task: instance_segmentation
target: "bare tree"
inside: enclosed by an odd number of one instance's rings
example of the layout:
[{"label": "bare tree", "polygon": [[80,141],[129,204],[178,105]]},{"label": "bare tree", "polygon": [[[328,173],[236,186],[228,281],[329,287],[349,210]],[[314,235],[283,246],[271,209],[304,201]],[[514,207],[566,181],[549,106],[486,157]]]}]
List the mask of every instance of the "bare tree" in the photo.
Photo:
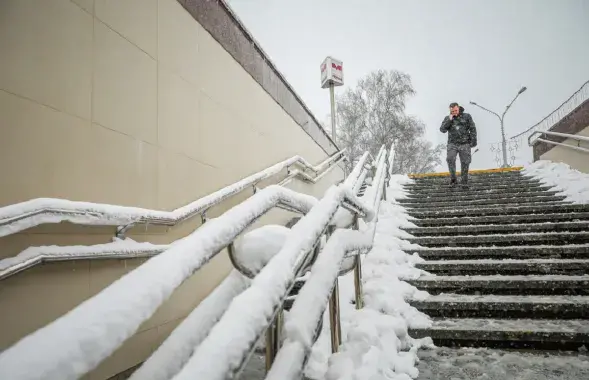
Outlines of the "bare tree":
[{"label": "bare tree", "polygon": [[374,156],[384,143],[387,147],[395,142],[395,162],[393,171],[397,173],[417,173],[431,171],[440,163],[440,154],[444,146],[439,145],[435,147],[424,137],[425,127],[423,123],[414,117],[410,117],[405,114],[405,107],[407,98],[415,94],[409,75],[396,71],[379,70],[369,74],[360,80],[355,88],[346,90],[337,100],[338,145],[346,149],[350,159],[350,169],[362,153],[368,149]]}]

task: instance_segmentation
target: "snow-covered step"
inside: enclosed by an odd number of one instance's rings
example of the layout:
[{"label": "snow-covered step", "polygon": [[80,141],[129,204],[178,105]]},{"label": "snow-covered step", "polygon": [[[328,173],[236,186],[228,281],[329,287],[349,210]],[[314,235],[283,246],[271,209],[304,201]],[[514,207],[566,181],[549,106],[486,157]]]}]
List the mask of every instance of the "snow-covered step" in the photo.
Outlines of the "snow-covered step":
[{"label": "snow-covered step", "polygon": [[439,202],[462,201],[470,200],[489,199],[512,198],[524,198],[540,196],[540,197],[557,195],[561,192],[552,190],[550,191],[523,191],[511,193],[501,192],[490,192],[459,194],[461,193],[452,193],[448,194],[444,193],[415,196],[408,194],[408,198],[396,200],[401,204],[423,202]]},{"label": "snow-covered step", "polygon": [[587,355],[576,352],[539,350],[520,350],[479,347],[442,347],[438,346],[433,349],[421,350],[417,352],[419,359],[417,366],[419,373],[418,380],[521,380],[570,380],[589,379],[589,361]]},{"label": "snow-covered step", "polygon": [[406,240],[424,247],[453,247],[460,246],[464,247],[471,246],[504,246],[554,244],[554,245],[581,244],[589,243],[589,232],[584,231],[580,232],[575,231],[573,232],[560,232],[496,234],[463,235],[453,236],[441,236],[425,237],[423,236],[408,238]]},{"label": "snow-covered step", "polygon": [[[469,183],[503,183],[526,182],[538,182],[538,179],[531,177],[519,175],[510,175],[506,176],[502,175],[496,176],[475,176],[477,175],[468,177]],[[433,177],[431,178],[422,178],[414,179],[414,184],[421,185],[441,184],[445,184],[449,181],[450,177]],[[460,175],[456,176],[460,178]]]},{"label": "snow-covered step", "polygon": [[409,304],[432,317],[457,318],[511,318],[556,319],[589,319],[589,296],[532,296],[510,295],[475,295],[453,294],[441,294],[428,297],[426,300],[412,300]]},{"label": "snow-covered step", "polygon": [[536,275],[552,274],[579,275],[589,274],[589,259],[524,259],[520,260],[508,259],[499,260],[493,259],[483,259],[467,260],[442,260],[428,261],[416,264],[416,267],[433,274],[440,275]]},{"label": "snow-covered step", "polygon": [[407,207],[407,211],[411,215],[419,217],[425,213],[429,213],[434,212],[434,215],[441,216],[447,211],[464,210],[477,210],[482,209],[485,213],[489,209],[493,208],[516,207],[534,207],[539,209],[544,207],[572,205],[574,202],[567,200],[548,200],[546,201],[542,199],[536,200],[533,199],[527,202],[514,202],[516,203],[509,202],[505,204],[498,202],[487,204],[473,204],[458,202],[453,202],[453,204],[445,206],[440,206],[416,208]]},{"label": "snow-covered step", "polygon": [[488,215],[472,217],[468,216],[452,217],[446,218],[442,217],[428,218],[421,218],[412,220],[412,223],[418,226],[423,227],[443,226],[442,228],[453,226],[496,224],[539,223],[578,221],[589,221],[589,211],[585,212],[548,213],[535,214]]},{"label": "snow-covered step", "polygon": [[[504,186],[518,186],[537,185],[541,185],[544,183],[542,181],[535,179],[519,178],[509,179],[507,180],[499,178],[500,179],[485,179],[483,180],[469,179],[468,183],[472,186],[477,187]],[[429,182],[419,182],[409,183],[405,184],[405,187],[418,189],[427,187],[438,188],[447,188],[447,184],[449,183],[449,179],[442,180]]]},{"label": "snow-covered step", "polygon": [[575,350],[580,348],[584,345],[589,347],[589,320],[571,320],[497,319],[457,318],[459,319],[444,319],[434,320],[432,327],[427,329],[410,329],[410,335],[416,338],[431,337],[436,345],[475,346],[504,347],[514,348],[519,347],[527,347],[543,349],[562,349]]},{"label": "snow-covered step", "polygon": [[515,276],[505,275],[476,276],[423,276],[415,280],[408,280],[407,282],[431,294],[451,293],[470,294],[495,294],[499,295],[508,294],[533,295],[589,295],[589,275],[576,276],[554,275]]},{"label": "snow-covered step", "polygon": [[426,227],[408,228],[404,230],[414,236],[430,236],[434,235],[439,236],[472,235],[515,232],[513,233],[532,232],[546,232],[569,231],[589,231],[589,220],[584,221],[574,221],[535,223],[505,224],[492,224],[436,227]]},{"label": "snow-covered step", "polygon": [[501,184],[486,184],[482,183],[478,184],[469,184],[469,189],[464,189],[459,186],[455,187],[449,187],[448,184],[444,185],[422,185],[408,184],[404,185],[404,189],[411,192],[414,196],[425,195],[445,194],[448,195],[473,194],[484,192],[494,193],[493,192],[503,191],[512,193],[524,191],[536,191],[551,190],[554,188],[539,182],[537,183],[523,183]]},{"label": "snow-covered step", "polygon": [[472,259],[518,259],[541,258],[547,258],[558,259],[562,258],[579,259],[589,259],[589,244],[584,244],[580,245],[575,245],[553,246],[548,245],[528,246],[494,247],[456,247],[450,248],[446,247],[436,248],[407,248],[406,252],[410,254],[416,253],[421,257],[427,260],[449,260]]},{"label": "snow-covered step", "polygon": [[[477,173],[469,172],[469,178],[483,179],[488,178],[510,178],[514,177],[533,178],[519,171],[511,171],[509,172],[503,172]],[[450,178],[449,174],[444,175],[431,176],[423,177],[419,177],[413,179],[417,182],[426,181],[446,180]],[[456,174],[460,175],[460,171]]]},{"label": "snow-covered step", "polygon": [[535,350],[492,349],[484,347],[475,348],[471,347],[454,348],[437,346],[435,349],[418,350],[419,363],[417,367],[419,371],[418,380],[525,380],[570,380],[589,379],[589,356],[578,352]]},{"label": "snow-covered step", "polygon": [[[559,202],[565,200],[566,196],[547,195],[547,196],[524,197],[518,198],[509,197],[505,198],[480,199],[470,200],[463,200],[458,203],[464,207],[470,207],[474,206],[485,205],[521,204],[536,203]],[[451,208],[455,208],[458,201],[454,200],[452,201],[441,201],[437,202],[433,201],[424,202],[420,201],[409,203],[404,203],[403,206],[410,209]]]},{"label": "snow-covered step", "polygon": [[532,214],[564,213],[569,212],[589,212],[589,204],[550,204],[536,205],[514,206],[492,207],[462,207],[457,203],[456,208],[448,209],[433,209],[421,211],[409,210],[409,214],[417,218],[430,218],[441,217],[443,218],[465,216],[470,217],[491,215]]}]

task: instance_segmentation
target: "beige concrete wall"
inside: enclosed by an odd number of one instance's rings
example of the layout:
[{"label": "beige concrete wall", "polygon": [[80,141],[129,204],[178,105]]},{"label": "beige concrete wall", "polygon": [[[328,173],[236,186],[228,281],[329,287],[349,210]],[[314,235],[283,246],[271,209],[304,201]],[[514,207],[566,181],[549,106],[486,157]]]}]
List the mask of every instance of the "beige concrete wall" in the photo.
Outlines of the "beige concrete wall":
[{"label": "beige concrete wall", "polygon": [[[585,173],[589,173],[589,154],[560,146],[553,146],[550,150],[540,156],[540,160],[549,160],[555,162],[562,162],[569,165],[574,169],[578,170]],[[573,139],[568,139],[562,142],[566,144],[583,147],[589,150],[589,142],[579,142]],[[589,126],[580,131],[577,135],[589,137]]]},{"label": "beige concrete wall", "polygon": [[[313,163],[323,160],[327,155],[230,55],[174,0],[5,0],[0,3],[0,176],[0,207],[38,197],[53,197],[170,210],[185,204],[256,171],[296,154]],[[136,260],[83,261],[43,265],[0,282],[0,350],[65,313],[143,262]],[[230,264],[225,254],[221,254],[179,288],[131,340],[86,378],[105,379],[142,361],[229,271]],[[112,238],[115,229],[52,224],[0,239],[0,258],[13,256],[28,246],[105,243]],[[170,229],[159,228],[135,229],[130,236],[136,240],[165,243],[184,236],[198,226],[199,221],[194,220]],[[293,184],[297,189],[318,195],[343,174],[338,168],[316,186]],[[284,222],[293,215],[276,211],[257,223]],[[241,194],[210,212],[214,216],[247,197]]]}]

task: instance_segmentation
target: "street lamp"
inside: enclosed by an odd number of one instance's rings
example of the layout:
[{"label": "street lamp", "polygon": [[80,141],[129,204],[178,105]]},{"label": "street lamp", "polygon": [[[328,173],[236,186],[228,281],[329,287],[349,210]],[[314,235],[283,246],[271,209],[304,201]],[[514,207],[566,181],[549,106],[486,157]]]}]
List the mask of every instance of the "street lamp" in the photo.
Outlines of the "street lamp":
[{"label": "street lamp", "polygon": [[500,123],[502,138],[503,168],[509,167],[507,160],[507,153],[505,133],[504,126],[504,117],[507,112],[515,101],[521,94],[528,89],[524,86],[518,92],[512,101],[506,107],[502,115],[497,114],[497,113],[486,108],[476,103],[477,102],[470,101],[470,105],[471,104],[493,114],[499,118]]}]

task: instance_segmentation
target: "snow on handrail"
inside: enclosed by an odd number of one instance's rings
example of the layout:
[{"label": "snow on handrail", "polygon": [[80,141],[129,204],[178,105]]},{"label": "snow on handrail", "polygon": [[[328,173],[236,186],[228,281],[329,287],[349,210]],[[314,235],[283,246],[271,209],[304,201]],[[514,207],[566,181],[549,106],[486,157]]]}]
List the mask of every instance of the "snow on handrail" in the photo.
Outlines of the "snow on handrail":
[{"label": "snow on handrail", "polygon": [[226,310],[233,298],[241,293],[250,285],[251,281],[234,269],[225,279],[222,283],[193,310],[158,348],[132,375],[130,380],[168,380],[179,371],[190,357],[195,348],[204,340],[212,328],[218,321]]},{"label": "snow on handrail", "polygon": [[[370,222],[368,229],[362,232],[351,230],[339,229],[334,232],[321,252],[313,266],[304,287],[300,290],[290,311],[288,322],[285,326],[286,337],[282,348],[280,349],[266,380],[278,380],[297,379],[301,377],[304,364],[314,343],[314,339],[317,323],[322,317],[334,283],[337,279],[342,262],[348,252],[371,249],[376,231],[377,217]],[[379,210],[387,174],[387,157],[384,153],[378,163],[374,184],[371,188],[371,193],[367,195],[377,215]]]},{"label": "snow on handrail", "polygon": [[[35,379],[57,380],[78,378],[95,367],[134,334],[142,323],[150,317],[178,286],[231,242],[249,225],[273,207],[283,204],[304,214],[314,210],[319,203],[314,197],[298,193],[283,187],[272,185],[263,189],[217,218],[211,220],[161,253],[113,283],[98,294],[46,326],[25,337],[9,348],[0,353],[0,379],[30,380]],[[371,211],[353,196],[337,191],[338,200],[348,202],[351,208],[356,208],[371,217]],[[308,242],[309,237],[305,236],[297,242]],[[59,342],[59,350],[55,348],[50,342]],[[293,247],[291,243],[288,248],[301,249],[299,245]]]},{"label": "snow on handrail", "polygon": [[136,242],[130,239],[122,240],[118,239],[111,243],[100,244],[89,246],[52,246],[30,247],[26,249],[16,256],[5,258],[0,260],[0,281],[36,265],[47,262],[92,259],[117,259],[134,258],[151,257],[162,252],[170,246],[166,245],[156,245],[146,242]]},{"label": "snow on handrail", "polygon": [[[339,151],[316,166],[310,164],[300,156],[294,156],[197,200],[172,211],[164,211],[124,206],[66,200],[51,198],[38,198],[0,208],[0,237],[10,235],[38,225],[45,224],[59,223],[65,221],[76,224],[116,226],[126,226],[143,223],[172,226],[178,223],[201,213],[230,197],[260,182],[277,174],[295,164],[313,172],[317,177],[322,171],[329,170],[344,156],[345,151]],[[305,173],[304,179],[313,178]]]},{"label": "snow on handrail", "polygon": [[346,155],[342,155],[336,160],[330,162],[332,163],[328,166],[322,165],[321,164],[317,166],[319,168],[316,173],[320,173],[316,177],[312,177],[304,172],[298,169],[293,170],[286,178],[278,184],[282,186],[286,186],[289,183],[295,178],[299,177],[303,180],[310,183],[316,183],[322,179],[326,175],[330,172],[330,169],[334,167],[342,161],[346,159]]},{"label": "snow on handrail", "polygon": [[220,380],[225,379],[228,373],[238,371],[246,360],[254,345],[276,315],[301,268],[330,223],[341,204],[347,200],[366,213],[368,222],[375,216],[372,210],[361,203],[348,186],[341,185],[331,187],[320,201],[291,229],[291,233],[282,248],[252,281],[251,286],[233,300],[222,318],[211,330],[208,336],[196,349],[189,361],[173,379],[177,380],[194,379]]},{"label": "snow on handrail", "polygon": [[[181,323],[155,352],[144,363],[131,377],[131,380],[168,380],[178,373],[188,360],[195,349],[209,333],[211,329],[228,307],[233,297],[241,293],[245,285],[236,278],[245,278],[235,270],[219,287],[191,312],[187,318]],[[365,162],[359,162],[360,167],[364,166]],[[363,181],[363,177],[358,177],[357,181]],[[347,184],[355,185],[351,180]],[[363,169],[364,175],[367,170]],[[369,158],[366,154],[365,159]]]},{"label": "snow on handrail", "polygon": [[[321,201],[292,228],[292,233],[281,250],[262,270],[252,281],[252,286],[234,299],[222,318],[211,330],[208,337],[200,344],[188,362],[173,379],[180,380],[192,378],[223,379],[231,374],[235,375],[251,355],[252,347],[268,326],[268,321],[273,321],[278,311],[308,255],[331,222],[343,199],[356,196],[352,189],[365,170],[364,165],[369,156],[365,154],[345,182],[340,186],[330,188]],[[378,184],[384,184],[383,179],[386,172],[386,152],[379,155],[380,162],[375,178]],[[365,246],[361,244],[347,246],[356,250]],[[331,290],[333,282],[327,285],[327,291]],[[334,245],[339,234],[334,239],[330,239]],[[213,366],[209,363],[213,360],[218,364]],[[373,197],[378,197],[381,193],[377,191]],[[373,241],[367,234],[366,241]],[[335,270],[337,278],[339,263]],[[323,256],[331,256],[326,251]],[[252,310],[246,314],[243,310]],[[257,305],[254,310],[251,305]],[[361,236],[356,233],[354,237]]]}]

